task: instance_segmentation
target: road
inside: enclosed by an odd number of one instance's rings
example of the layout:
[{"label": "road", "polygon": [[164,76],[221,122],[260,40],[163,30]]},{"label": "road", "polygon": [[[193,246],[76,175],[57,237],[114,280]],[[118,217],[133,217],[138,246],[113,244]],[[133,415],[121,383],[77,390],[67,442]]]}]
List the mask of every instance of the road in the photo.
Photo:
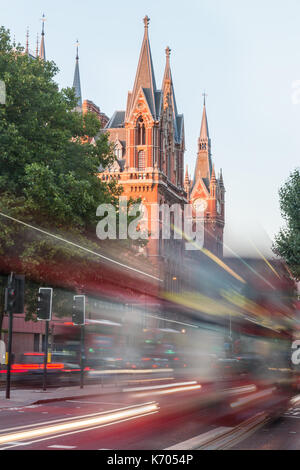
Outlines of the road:
[{"label": "road", "polygon": [[[193,448],[242,449],[298,449],[300,440],[300,400],[295,399],[286,413],[279,419],[271,421],[262,411],[257,414],[255,410],[240,414],[239,417],[225,417],[218,406],[200,402],[201,393],[198,389],[188,390],[177,390],[181,387],[174,387],[172,397],[163,395],[164,389],[138,390],[134,388],[126,393],[118,393],[87,398],[79,397],[75,399],[42,404],[0,409],[0,450],[8,449],[21,450],[154,450],[172,448],[186,442],[193,442]],[[245,428],[243,423],[249,420],[251,424]]]},{"label": "road", "polygon": [[233,450],[300,450],[300,399],[294,401],[291,406],[282,416],[275,420],[269,422],[250,437],[244,440],[237,445],[233,447]]}]

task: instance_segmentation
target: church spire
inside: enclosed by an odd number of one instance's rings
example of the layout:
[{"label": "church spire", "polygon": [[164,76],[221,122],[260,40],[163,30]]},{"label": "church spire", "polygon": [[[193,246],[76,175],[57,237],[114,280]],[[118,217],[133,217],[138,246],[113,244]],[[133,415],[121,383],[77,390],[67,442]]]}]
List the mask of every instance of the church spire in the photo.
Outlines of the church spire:
[{"label": "church spire", "polygon": [[29,28],[27,28],[26,37],[26,45],[25,52],[28,56],[29,52]]},{"label": "church spire", "polygon": [[77,39],[76,48],[76,60],[75,71],[74,75],[73,88],[75,89],[75,93],[77,100],[77,104],[76,109],[80,111],[81,111],[82,107],[82,103],[81,86],[80,78],[79,65],[79,43]]},{"label": "church spire", "polygon": [[156,90],[156,84],[152,59],[149,39],[148,30],[150,18],[147,16],[143,19],[144,25],[144,34],[135,80],[133,90],[129,98],[127,106],[127,110],[126,114],[128,118],[131,111],[140,88],[147,89],[147,98],[148,102],[151,112],[154,117],[156,116],[155,96]]},{"label": "church spire", "polygon": [[208,141],[209,137],[208,124],[206,110],[206,93],[203,93],[204,99],[203,110],[201,126],[200,133],[200,139],[207,139]]},{"label": "church spire", "polygon": [[39,53],[39,35],[37,34],[36,49],[36,58],[38,57]]},{"label": "church spire", "polygon": [[187,198],[188,200],[190,196],[191,182],[188,173],[188,164],[186,164],[186,170],[184,182],[184,189],[187,194]]},{"label": "church spire", "polygon": [[45,61],[46,60],[45,43],[45,33],[44,28],[46,19],[44,14],[43,13],[42,22],[42,35],[41,39],[40,48],[39,57],[43,60]]},{"label": "church spire", "polygon": [[200,175],[203,178],[208,178],[209,180],[212,173],[211,148],[211,141],[209,136],[208,123],[206,109],[206,95],[204,92],[204,100],[202,118],[200,131],[200,135],[198,141],[198,151],[196,164],[194,178],[194,185]]}]

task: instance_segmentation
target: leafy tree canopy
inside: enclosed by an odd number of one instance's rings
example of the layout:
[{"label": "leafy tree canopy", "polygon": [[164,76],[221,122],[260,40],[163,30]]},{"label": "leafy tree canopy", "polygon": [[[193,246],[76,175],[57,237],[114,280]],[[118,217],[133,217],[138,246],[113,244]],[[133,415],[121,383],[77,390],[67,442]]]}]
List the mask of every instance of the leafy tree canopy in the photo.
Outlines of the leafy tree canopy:
[{"label": "leafy tree canopy", "polygon": [[300,169],[296,169],[291,173],[289,178],[279,191],[281,213],[286,222],[286,227],[281,229],[275,239],[273,247],[274,252],[283,258],[289,267],[295,279],[300,280]]},{"label": "leafy tree canopy", "polygon": [[[0,106],[0,211],[61,236],[96,251],[99,247],[99,242],[96,238],[96,208],[103,203],[113,203],[118,210],[118,197],[123,189],[114,182],[106,182],[97,177],[99,166],[103,168],[112,163],[114,158],[107,134],[99,133],[100,123],[93,113],[82,114],[74,111],[77,101],[73,87],[60,90],[54,79],[59,70],[54,62],[33,58],[26,54],[20,46],[14,47],[11,42],[9,30],[0,27],[0,78],[6,85],[6,104]],[[28,278],[41,284],[47,280],[47,273],[52,269],[59,271],[60,267],[75,257],[82,256],[82,262],[87,264],[92,258],[73,247],[50,239],[14,222],[10,222],[0,217],[0,272],[16,269]],[[29,319],[34,311],[33,305],[27,312]],[[97,139],[91,144],[91,138],[97,135]],[[61,275],[57,272],[57,279]]]}]

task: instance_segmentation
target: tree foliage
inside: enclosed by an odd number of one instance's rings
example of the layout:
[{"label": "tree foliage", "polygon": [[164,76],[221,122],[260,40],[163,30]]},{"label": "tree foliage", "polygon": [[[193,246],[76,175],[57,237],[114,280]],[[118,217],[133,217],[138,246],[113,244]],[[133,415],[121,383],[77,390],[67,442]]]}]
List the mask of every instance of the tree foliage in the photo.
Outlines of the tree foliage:
[{"label": "tree foliage", "polygon": [[273,247],[274,252],[283,258],[289,267],[295,279],[300,280],[300,169],[296,169],[291,173],[289,178],[279,191],[281,213],[286,223],[286,227],[281,229],[275,239]]},{"label": "tree foliage", "polygon": [[[59,70],[54,62],[33,58],[26,54],[20,46],[14,47],[11,42],[9,31],[0,27],[0,79],[6,83],[6,104],[0,106],[0,211],[21,220],[92,249],[98,249],[96,234],[96,208],[103,203],[113,203],[118,209],[118,197],[123,190],[115,181],[109,182],[102,181],[97,175],[100,166],[104,168],[113,162],[114,158],[107,134],[99,133],[100,123],[93,113],[82,114],[74,111],[77,101],[74,89],[68,88],[60,90],[54,79]],[[66,264],[75,256],[81,256],[86,264],[92,257],[79,253],[77,248],[50,239],[14,222],[10,222],[0,216],[0,271],[5,272],[12,269],[16,269],[30,279],[41,284],[46,281],[49,269],[55,267],[59,279],[59,266]],[[31,301],[28,310],[28,318],[32,318],[35,308]],[[91,138],[98,134],[98,138],[91,144]]]}]

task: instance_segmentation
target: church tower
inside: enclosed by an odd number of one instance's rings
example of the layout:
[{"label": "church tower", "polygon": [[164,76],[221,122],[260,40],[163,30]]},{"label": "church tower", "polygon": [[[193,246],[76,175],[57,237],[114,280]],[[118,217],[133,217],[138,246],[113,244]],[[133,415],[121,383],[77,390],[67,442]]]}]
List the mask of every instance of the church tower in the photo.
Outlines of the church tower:
[{"label": "church tower", "polygon": [[206,111],[205,94],[204,95],[204,102],[201,126],[198,142],[198,150],[193,183],[189,197],[190,202],[192,203],[194,208],[200,203],[204,210],[204,248],[208,250],[218,257],[223,257],[223,234],[225,222],[225,188],[223,180],[222,171],[220,173],[219,178],[216,177],[215,168],[212,162],[211,151],[211,141],[209,135],[207,115]]},{"label": "church tower", "polygon": [[[165,51],[166,61],[161,89],[157,89],[149,38],[149,19],[146,15],[144,19],[144,33],[133,89],[128,93],[126,111],[116,111],[104,129],[108,133],[115,150],[116,160],[112,166],[98,175],[104,180],[116,179],[122,186],[124,191],[123,195],[135,199],[140,198],[148,210],[149,222],[151,224],[151,208],[154,204],[170,206],[177,203],[182,207],[187,202],[184,187],[184,154],[185,148],[183,115],[178,114],[170,63],[170,56],[171,50],[168,46]],[[145,251],[147,255],[153,259],[164,258],[170,247],[170,240],[161,240],[162,222],[160,218],[158,222],[160,235],[158,239],[150,238]],[[151,229],[149,224],[149,233]]]}]

